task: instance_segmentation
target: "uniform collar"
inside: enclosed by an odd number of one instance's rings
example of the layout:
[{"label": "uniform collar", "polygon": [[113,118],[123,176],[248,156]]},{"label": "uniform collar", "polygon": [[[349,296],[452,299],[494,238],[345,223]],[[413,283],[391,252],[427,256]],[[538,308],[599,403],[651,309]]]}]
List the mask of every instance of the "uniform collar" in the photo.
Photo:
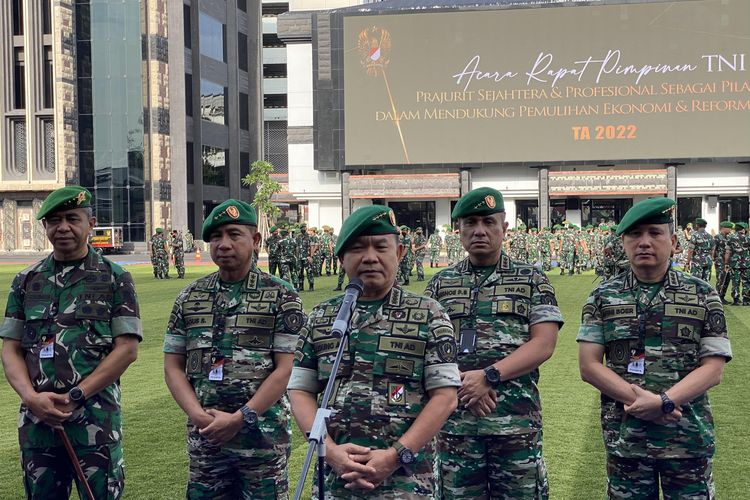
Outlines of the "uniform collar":
[{"label": "uniform collar", "polygon": [[[500,257],[495,267],[494,273],[508,271],[509,271],[515,268],[511,260],[503,250]],[[474,268],[470,262],[469,256],[461,261],[456,265],[458,270],[463,273],[467,273],[471,272]]]},{"label": "uniform collar", "polygon": [[[670,268],[667,272],[666,276],[662,283],[664,289],[676,289],[680,287],[682,283],[682,280],[679,273]],[[622,291],[634,290],[638,285],[638,281],[632,269],[629,269],[626,273],[623,280]]]}]

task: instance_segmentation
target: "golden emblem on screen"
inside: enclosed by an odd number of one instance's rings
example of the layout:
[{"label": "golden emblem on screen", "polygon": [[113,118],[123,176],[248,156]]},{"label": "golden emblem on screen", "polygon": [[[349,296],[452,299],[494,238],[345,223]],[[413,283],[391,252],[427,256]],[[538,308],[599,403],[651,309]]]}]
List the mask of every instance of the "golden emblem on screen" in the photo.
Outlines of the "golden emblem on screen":
[{"label": "golden emblem on screen", "polygon": [[389,56],[391,48],[391,40],[390,33],[383,28],[376,27],[372,27],[361,31],[358,38],[358,48],[360,53],[362,65],[370,76],[378,76],[388,64],[390,60]]}]

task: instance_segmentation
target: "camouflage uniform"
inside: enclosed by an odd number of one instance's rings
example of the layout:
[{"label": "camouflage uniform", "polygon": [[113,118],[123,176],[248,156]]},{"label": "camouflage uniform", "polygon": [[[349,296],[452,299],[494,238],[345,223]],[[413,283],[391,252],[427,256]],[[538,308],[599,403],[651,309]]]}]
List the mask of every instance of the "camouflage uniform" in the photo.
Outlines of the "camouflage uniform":
[{"label": "camouflage uniform", "polygon": [[151,264],[153,268],[153,274],[155,278],[159,278],[159,268],[157,258],[156,244],[158,241],[157,237],[158,235],[154,233],[149,241],[150,254],[150,258]]},{"label": "camouflage uniform", "polygon": [[551,271],[551,257],[550,242],[555,238],[549,231],[544,230],[538,234],[539,242],[539,250],[542,267],[542,271]]},{"label": "camouflage uniform", "polygon": [[315,234],[311,235],[307,234],[310,248],[311,258],[306,259],[307,265],[308,282],[311,290],[314,290],[314,278],[320,275],[320,268],[322,261],[320,251],[320,238]]},{"label": "camouflage uniform", "polygon": [[734,232],[728,239],[726,245],[726,252],[729,253],[729,269],[731,270],[732,296],[735,305],[750,303],[750,240],[744,230]]},{"label": "camouflage uniform", "polygon": [[[186,356],[186,376],[202,407],[233,413],[250,399],[274,369],[274,353],[294,353],[299,331],[306,320],[300,299],[288,283],[253,268],[244,280],[236,283],[222,283],[217,272],[197,280],[179,294],[173,308],[164,340],[164,352]],[[289,401],[286,394],[258,418],[257,428],[245,427],[225,445],[219,446],[202,437],[191,421],[187,421],[187,446],[190,463],[187,497],[191,499],[216,498],[250,498],[285,499],[288,493],[287,461],[290,453],[291,425]],[[209,372],[219,364],[223,366],[222,380],[211,380]]]},{"label": "camouflage uniform", "polygon": [[327,276],[331,276],[331,266],[334,260],[333,258],[333,250],[331,233],[327,230],[325,230],[321,238],[321,249],[322,261],[325,265],[325,272]]},{"label": "camouflage uniform", "polygon": [[400,236],[400,242],[405,248],[403,256],[399,264],[397,280],[399,284],[407,285],[409,284],[409,280],[411,264],[411,244],[412,240],[410,236],[402,233]]},{"label": "camouflage uniform", "polygon": [[[143,338],[136,293],[131,275],[118,265],[99,255],[89,246],[88,253],[79,263],[63,266],[50,256],[19,273],[12,284],[0,337],[20,341],[31,381],[36,391],[64,394],[91,374],[113,349],[114,339],[122,334]],[[89,484],[97,499],[115,499],[121,497],[124,485],[122,445],[122,426],[119,383],[114,383],[89,396],[63,425],[78,457]],[[68,456],[58,435],[52,428],[38,420],[25,405],[20,408],[19,435],[25,489],[28,498],[43,499],[69,496],[74,475]],[[47,358],[43,351],[49,344],[52,348],[51,357]],[[86,496],[75,477],[81,499]]]},{"label": "camouflage uniform", "polygon": [[[312,265],[308,261],[310,250],[310,239],[305,230],[303,230],[295,238],[297,249],[296,267],[297,271],[297,279],[296,286],[297,290],[302,291],[304,290],[304,283],[306,271],[309,283],[311,278],[309,268]],[[314,278],[312,278],[311,284],[314,283]]]},{"label": "camouflage uniform", "polygon": [[[723,301],[729,280],[728,271],[730,270],[725,270],[724,263],[724,257],[727,246],[727,242],[731,234],[731,232],[727,234],[720,232],[714,237],[715,247],[715,258],[714,263],[716,274],[716,287]],[[723,282],[724,286],[723,290],[719,289]]]},{"label": "camouflage uniform", "polygon": [[712,264],[711,253],[714,247],[714,241],[712,236],[702,228],[692,233],[687,249],[692,250],[690,269],[691,274],[706,281],[710,280]]},{"label": "camouflage uniform", "polygon": [[185,233],[184,238],[184,245],[185,251],[189,252],[193,250],[194,248],[194,238],[191,232],[189,230]]},{"label": "camouflage uniform", "polygon": [[423,281],[425,280],[423,264],[424,259],[426,255],[426,246],[419,250],[415,248],[427,244],[427,239],[421,231],[415,234],[413,242],[414,252],[414,257],[416,265],[416,281]]},{"label": "camouflage uniform", "polygon": [[561,276],[567,270],[569,276],[574,273],[577,262],[578,255],[577,254],[577,238],[574,229],[570,228],[564,231],[562,241]]},{"label": "camouflage uniform", "polygon": [[619,274],[623,271],[629,268],[629,262],[625,253],[621,238],[613,232],[606,241],[604,245],[605,251],[603,280],[609,279]]},{"label": "camouflage uniform", "polygon": [[[369,305],[360,301],[353,315],[351,336],[340,367],[330,405],[333,413],[328,425],[329,436],[338,444],[349,443],[386,450],[407,431],[428,400],[428,391],[439,388],[460,386],[459,374],[455,363],[456,343],[448,317],[437,302],[394,286],[384,299]],[[312,312],[300,334],[293,371],[288,388],[316,394],[322,393],[330,375],[330,368],[337,351],[339,340],[329,334],[343,298],[338,296],[321,303]],[[371,492],[346,490],[343,482],[326,466],[326,498],[397,499],[435,498],[434,445],[431,441],[424,449],[414,451],[417,459],[413,466],[413,474],[408,474],[401,468]]]},{"label": "camouflage uniform", "polygon": [[[721,356],[730,359],[731,353],[721,301],[710,285],[683,272],[670,269],[663,283],[657,284],[658,292],[640,285],[631,270],[602,283],[591,292],[583,308],[582,321],[577,340],[605,345],[606,366],[627,382],[658,394],[667,390],[699,366],[701,358],[708,356]],[[639,419],[624,412],[623,404],[605,395],[601,394],[601,421],[607,457],[608,498],[659,498],[659,475],[665,498],[714,498],[711,463],[715,448],[714,428],[708,396],[704,393],[682,406],[682,419],[677,423],[665,425]],[[643,369],[628,369],[634,359],[643,359]]]},{"label": "camouflage uniform", "polygon": [[279,249],[279,242],[281,238],[275,231],[266,239],[266,249],[268,256],[269,272],[272,276],[276,276],[277,270],[281,275]]},{"label": "camouflage uniform", "polygon": [[169,264],[167,248],[166,247],[167,243],[163,234],[156,234],[152,240],[152,251],[156,261],[156,272],[157,278],[164,279],[169,278]]},{"label": "camouflage uniform", "polygon": [[436,230],[429,238],[430,265],[430,267],[439,267],[440,257],[440,253],[443,241],[441,237]]},{"label": "camouflage uniform", "polygon": [[178,233],[174,233],[171,238],[172,253],[174,258],[175,266],[178,274],[178,278],[184,278],[185,274],[184,256],[183,237]]},{"label": "camouflage uniform", "polygon": [[282,235],[282,236],[278,243],[279,247],[278,248],[280,264],[280,275],[281,279],[291,284],[297,284],[297,278],[295,265],[297,250],[297,246],[295,241],[291,235]]},{"label": "camouflage uniform", "polygon": [[[487,493],[492,498],[548,498],[547,474],[542,455],[542,421],[540,396],[537,385],[539,372],[535,370],[528,374],[502,383],[497,389],[497,406],[492,415],[477,418],[462,403],[445,424],[438,438],[441,480],[441,498],[487,498]],[[468,258],[434,276],[425,290],[425,295],[437,299],[447,310],[459,339],[458,367],[462,371],[482,369],[509,355],[529,340],[529,327],[544,322],[564,323],[553,289],[544,273],[530,265],[513,262],[504,252],[494,269],[474,270]],[[489,273],[485,279],[481,272]]]}]

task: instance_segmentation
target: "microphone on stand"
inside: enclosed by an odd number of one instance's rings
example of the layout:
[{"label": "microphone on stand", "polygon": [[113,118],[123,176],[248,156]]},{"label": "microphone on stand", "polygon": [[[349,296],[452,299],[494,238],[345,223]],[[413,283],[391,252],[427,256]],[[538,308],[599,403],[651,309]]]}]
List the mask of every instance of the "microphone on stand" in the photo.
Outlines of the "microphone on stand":
[{"label": "microphone on stand", "polygon": [[333,324],[331,331],[331,336],[338,338],[343,337],[348,329],[354,309],[359,298],[363,291],[363,281],[357,278],[351,279],[345,288],[345,295],[340,309]]}]

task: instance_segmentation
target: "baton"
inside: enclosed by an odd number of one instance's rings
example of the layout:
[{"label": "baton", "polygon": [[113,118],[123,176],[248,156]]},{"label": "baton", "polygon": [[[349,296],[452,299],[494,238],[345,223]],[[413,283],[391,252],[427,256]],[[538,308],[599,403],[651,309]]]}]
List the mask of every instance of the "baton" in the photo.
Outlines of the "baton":
[{"label": "baton", "polygon": [[64,429],[58,427],[57,431],[63,443],[79,480],[83,485],[86,493],[89,499],[96,500],[83,472],[77,457],[70,441]]}]

